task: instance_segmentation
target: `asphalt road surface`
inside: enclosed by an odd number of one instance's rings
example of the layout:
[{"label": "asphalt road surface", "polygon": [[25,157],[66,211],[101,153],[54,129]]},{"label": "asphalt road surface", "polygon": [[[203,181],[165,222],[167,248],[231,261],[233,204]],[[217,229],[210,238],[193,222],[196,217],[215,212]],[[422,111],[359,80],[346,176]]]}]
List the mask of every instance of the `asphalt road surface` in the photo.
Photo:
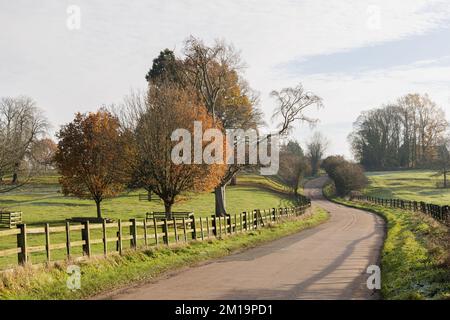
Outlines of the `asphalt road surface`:
[{"label": "asphalt road surface", "polygon": [[312,198],[314,206],[320,206],[332,214],[329,221],[318,226],[249,250],[206,263],[199,266],[184,269],[164,276],[152,282],[130,287],[103,297],[107,299],[286,299],[378,299],[378,293],[367,288],[366,282],[369,275],[366,270],[369,265],[377,265],[383,240],[385,227],[382,219],[371,213],[342,206],[328,201],[322,197],[321,188],[327,178],[318,178],[308,183],[305,187],[306,194]]}]

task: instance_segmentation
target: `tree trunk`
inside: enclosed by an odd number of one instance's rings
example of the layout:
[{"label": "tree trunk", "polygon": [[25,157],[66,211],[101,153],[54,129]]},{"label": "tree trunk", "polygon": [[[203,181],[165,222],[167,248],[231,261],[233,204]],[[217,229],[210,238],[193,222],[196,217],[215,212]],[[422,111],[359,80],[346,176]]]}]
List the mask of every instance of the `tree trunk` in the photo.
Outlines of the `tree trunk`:
[{"label": "tree trunk", "polygon": [[96,200],[95,202],[96,202],[97,216],[100,220],[102,218],[101,209],[101,200]]},{"label": "tree trunk", "polygon": [[220,186],[215,188],[214,192],[215,196],[215,215],[219,217],[228,215],[227,214],[226,210],[225,191],[225,186]]},{"label": "tree trunk", "polygon": [[231,187],[232,186],[236,186],[237,184],[237,175],[235,174],[232,178],[230,182]]},{"label": "tree trunk", "polygon": [[18,177],[17,170],[19,166],[19,165],[17,162],[14,166],[14,170],[12,180],[12,182],[10,183],[14,184],[18,183]]},{"label": "tree trunk", "polygon": [[447,172],[445,169],[443,173],[444,175],[444,188],[447,188]]},{"label": "tree trunk", "polygon": [[147,200],[150,201],[152,200],[152,191],[153,190],[149,189],[147,191]]},{"label": "tree trunk", "polygon": [[168,219],[170,219],[172,214],[172,207],[173,203],[169,202],[164,202],[166,217]]}]

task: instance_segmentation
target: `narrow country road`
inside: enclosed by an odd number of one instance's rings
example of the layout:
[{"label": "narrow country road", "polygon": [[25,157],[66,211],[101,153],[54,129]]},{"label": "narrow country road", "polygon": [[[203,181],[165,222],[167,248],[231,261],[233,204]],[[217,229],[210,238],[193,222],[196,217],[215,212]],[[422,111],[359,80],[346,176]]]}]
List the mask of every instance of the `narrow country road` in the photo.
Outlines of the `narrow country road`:
[{"label": "narrow country road", "polygon": [[377,264],[384,236],[384,221],[376,215],[363,211],[349,208],[329,202],[322,197],[321,186],[326,182],[326,178],[319,178],[309,182],[305,187],[306,194],[313,198],[313,206],[319,206],[330,212],[331,216],[329,221],[319,226],[240,253],[231,255],[196,267],[184,269],[152,282],[116,292],[103,298],[112,299],[376,299],[377,295],[366,287],[367,274],[366,269],[368,265]]}]

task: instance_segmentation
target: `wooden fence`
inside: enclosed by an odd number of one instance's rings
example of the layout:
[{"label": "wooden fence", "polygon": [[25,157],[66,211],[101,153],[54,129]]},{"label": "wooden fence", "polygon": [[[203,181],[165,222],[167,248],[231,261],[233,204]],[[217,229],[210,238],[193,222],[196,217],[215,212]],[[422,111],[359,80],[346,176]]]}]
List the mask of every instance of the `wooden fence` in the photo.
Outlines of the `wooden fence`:
[{"label": "wooden fence", "polygon": [[450,226],[450,207],[446,205],[442,206],[422,202],[406,200],[398,199],[387,199],[368,196],[359,195],[352,197],[352,200],[367,201],[379,205],[393,208],[397,208],[416,212],[420,212],[428,215],[440,222]]},{"label": "wooden fence", "polygon": [[22,223],[22,213],[20,212],[4,212],[0,211],[0,228],[15,228],[17,225]]},{"label": "wooden fence", "polygon": [[[45,262],[79,258],[86,258],[96,255],[106,255],[112,252],[123,253],[125,249],[135,249],[142,246],[146,247],[163,244],[168,245],[174,243],[209,239],[213,237],[220,238],[224,236],[258,229],[270,223],[277,223],[285,219],[303,214],[311,203],[294,207],[263,210],[255,210],[225,217],[196,217],[177,219],[178,218],[158,220],[154,218],[150,220],[146,219],[131,219],[127,221],[118,220],[117,222],[90,223],[87,221],[80,224],[72,224],[68,222],[63,226],[50,226],[46,224],[42,227],[34,227],[30,228],[25,224],[20,224],[15,229],[0,231],[0,244],[2,244],[2,238],[10,237],[11,248],[0,249],[0,257],[9,257],[17,255],[15,265],[31,263],[31,255],[38,253]],[[59,258],[54,259],[54,252]],[[35,238],[30,241],[31,236]],[[39,240],[35,237],[39,235]]]}]

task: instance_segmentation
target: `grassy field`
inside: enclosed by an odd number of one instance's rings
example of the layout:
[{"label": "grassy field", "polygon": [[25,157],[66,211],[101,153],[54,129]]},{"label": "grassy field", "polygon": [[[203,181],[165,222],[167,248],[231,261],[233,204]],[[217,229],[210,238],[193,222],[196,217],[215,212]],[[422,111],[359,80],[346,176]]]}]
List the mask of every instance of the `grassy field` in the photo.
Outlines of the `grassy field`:
[{"label": "grassy field", "polygon": [[[64,196],[59,192],[60,188],[57,182],[58,176],[47,176],[37,178],[28,185],[11,193],[0,195],[0,208],[10,211],[22,211],[24,222],[31,226],[42,226],[44,222],[53,225],[62,225],[67,218],[95,216],[96,209],[93,201]],[[227,208],[230,214],[237,214],[241,212],[259,208],[268,209],[275,207],[288,207],[294,204],[291,198],[282,184],[262,176],[248,175],[238,177],[238,185],[227,187]],[[131,218],[144,219],[147,211],[163,211],[164,207],[159,199],[150,202],[146,201],[139,201],[138,194],[145,191],[141,190],[122,194],[120,197],[103,201],[103,216],[116,220],[121,219],[125,221]],[[174,211],[193,211],[197,217],[213,215],[214,209],[214,195],[210,193],[202,193],[198,194],[185,194],[180,197],[180,201],[174,206]],[[16,266],[17,262],[16,254],[3,257],[0,257],[0,270]],[[15,235],[0,238],[0,250],[9,249],[16,247],[16,237]],[[33,234],[28,236],[28,246],[39,246],[45,244],[45,234]],[[33,263],[41,263],[46,261],[46,256],[44,252],[30,252],[30,258]],[[52,261],[65,260],[65,249],[54,249],[52,253]],[[65,233],[56,233],[51,235],[51,243],[56,244],[65,242]],[[102,254],[102,244],[92,244],[93,254]],[[91,238],[101,239],[101,229],[91,230]],[[81,247],[74,247],[72,254],[77,257],[82,255]],[[80,240],[80,234],[72,231],[71,236],[72,241]],[[108,230],[108,237],[114,237],[116,230],[112,228]],[[124,241],[125,247],[129,246],[128,241]],[[138,228],[138,231],[141,235],[143,231]]]},{"label": "grassy field", "polygon": [[369,172],[366,172],[370,182],[370,184],[363,192],[368,195],[384,198],[398,198],[408,200],[424,201],[430,203],[441,205],[446,205],[450,204],[450,188],[445,189],[437,187],[437,183],[442,182],[442,177],[434,177],[435,172],[428,170],[412,170],[408,171]]},{"label": "grassy field", "polygon": [[128,251],[124,256],[112,255],[104,259],[93,259],[89,261],[79,263],[82,272],[81,283],[81,290],[72,291],[68,289],[66,283],[68,276],[65,262],[52,267],[42,267],[34,270],[29,267],[16,269],[14,273],[8,273],[0,274],[0,299],[75,299],[86,298],[96,294],[112,290],[137,281],[146,281],[152,279],[169,270],[193,265],[206,260],[221,257],[236,251],[255,246],[317,225],[327,220],[329,216],[327,212],[319,208],[315,208],[312,215],[299,218],[246,233],[228,236],[221,240],[211,240],[167,247],[161,246],[136,251]]},{"label": "grassy field", "polygon": [[[66,197],[61,194],[57,176],[47,176],[37,178],[30,184],[12,192],[0,195],[0,210],[23,212],[24,222],[31,225],[45,222],[56,225],[60,224],[68,218],[75,217],[87,217],[96,215],[95,203],[91,200],[82,200],[72,197]],[[227,187],[226,199],[228,212],[233,214],[257,208],[266,209],[274,207],[284,207],[292,205],[291,199],[287,193],[285,187],[280,183],[261,176],[251,175],[243,175],[238,178],[238,185]],[[145,193],[144,189],[126,193],[116,198],[104,200],[102,204],[103,216],[108,218],[117,219],[144,218],[147,211],[164,211],[163,203],[154,195],[155,201],[139,201],[138,194]],[[179,197],[179,201],[174,206],[173,211],[192,211],[198,216],[209,216],[214,213],[214,195],[210,193],[191,194],[187,193]]]}]

